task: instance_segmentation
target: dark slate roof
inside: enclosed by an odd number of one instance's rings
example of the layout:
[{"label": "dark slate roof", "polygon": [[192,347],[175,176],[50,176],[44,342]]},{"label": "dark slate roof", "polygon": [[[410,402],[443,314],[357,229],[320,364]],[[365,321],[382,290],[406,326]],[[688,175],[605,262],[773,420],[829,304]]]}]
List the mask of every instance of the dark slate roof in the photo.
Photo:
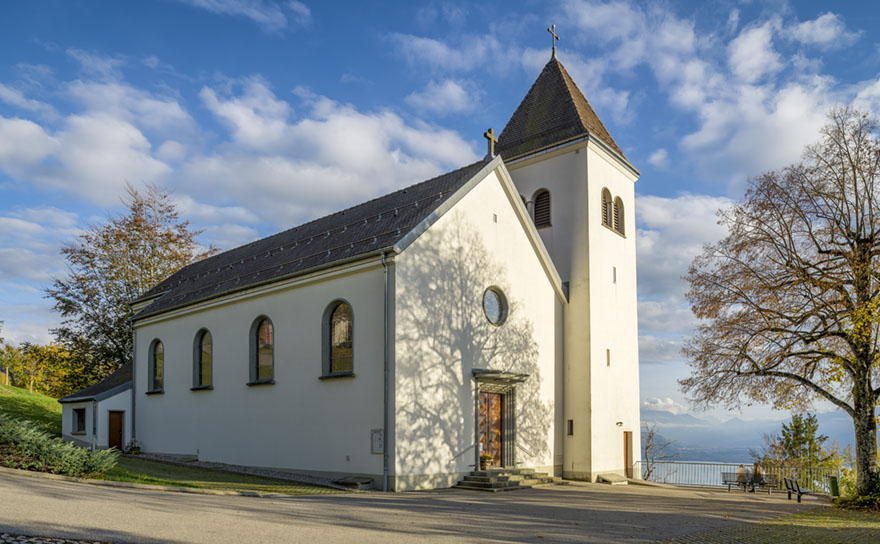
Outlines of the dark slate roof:
[{"label": "dark slate roof", "polygon": [[136,315],[137,319],[226,294],[256,285],[290,278],[308,271],[365,256],[390,248],[395,244],[483,168],[490,160],[484,159],[470,165],[384,196],[197,262],[182,269],[140,297],[138,301],[156,298]]},{"label": "dark slate roof", "polygon": [[501,133],[496,148],[506,161],[589,134],[597,137],[625,158],[622,152],[561,63],[554,57],[546,65],[514,113]]},{"label": "dark slate roof", "polygon": [[118,392],[123,391],[131,386],[132,378],[132,362],[128,362],[120,367],[120,368],[100,382],[58,400],[59,403],[76,402],[95,400],[100,400]]}]

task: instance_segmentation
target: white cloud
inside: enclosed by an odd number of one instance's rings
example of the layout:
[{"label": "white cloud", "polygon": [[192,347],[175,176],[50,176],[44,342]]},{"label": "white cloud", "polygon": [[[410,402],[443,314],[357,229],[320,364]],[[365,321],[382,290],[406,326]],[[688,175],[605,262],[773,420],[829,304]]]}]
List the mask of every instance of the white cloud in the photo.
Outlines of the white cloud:
[{"label": "white cloud", "polygon": [[423,91],[410,94],[405,100],[408,104],[416,109],[438,115],[443,115],[451,113],[459,113],[472,110],[477,106],[482,92],[474,90],[472,85],[448,79],[440,82],[431,80]]},{"label": "white cloud", "polygon": [[229,127],[232,143],[217,152],[193,158],[185,164],[182,175],[193,198],[216,203],[219,195],[257,213],[261,219],[280,227],[287,227],[365,200],[475,160],[477,156],[472,147],[454,132],[421,122],[408,123],[391,111],[362,112],[351,106],[299,89],[294,93],[302,99],[304,115],[298,119],[289,120],[291,108],[260,83],[251,83],[238,94],[220,98],[214,89],[206,88],[201,92],[210,110]]},{"label": "white cloud", "polygon": [[41,126],[31,121],[23,119],[8,119],[0,116],[0,169],[13,177],[22,176],[41,161],[55,152],[59,147],[59,141],[45,132]]},{"label": "white cloud", "polygon": [[772,38],[774,22],[767,22],[762,25],[749,27],[741,31],[739,35],[729,44],[729,63],[733,73],[746,82],[754,82],[767,75],[773,74],[782,68],[779,55],[773,47]]},{"label": "white cloud", "polygon": [[681,352],[681,345],[679,341],[645,334],[640,334],[638,339],[639,345],[639,361],[643,364],[653,364],[671,361],[679,361],[682,359]]},{"label": "white cloud", "polygon": [[393,33],[388,36],[397,49],[410,64],[421,69],[427,68],[431,70],[455,72],[472,70],[482,67],[488,67],[492,72],[505,71],[507,66],[514,65],[519,61],[515,48],[502,45],[498,39],[493,36],[463,36],[457,41],[457,45],[452,45],[440,40],[407,34]]},{"label": "white cloud", "polygon": [[680,415],[688,412],[688,407],[676,401],[669,397],[659,398],[649,398],[642,402],[642,407],[649,410],[662,411],[668,412],[674,415]]},{"label": "white cloud", "polygon": [[252,148],[266,150],[275,149],[284,144],[288,127],[287,121],[291,111],[289,104],[277,98],[262,78],[254,77],[243,82],[244,91],[240,96],[221,98],[213,88],[205,87],[200,91],[200,96],[208,110],[232,130],[236,142]]},{"label": "white cloud", "polygon": [[728,198],[686,194],[673,198],[644,195],[636,195],[636,215],[638,223],[637,242],[637,254],[639,265],[639,296],[648,299],[659,296],[683,295],[686,287],[683,278],[694,257],[700,254],[704,245],[721,239],[726,233],[726,229],[717,223],[716,211],[729,206],[733,202]]},{"label": "white cloud", "polygon": [[118,69],[124,64],[121,58],[104,56],[100,54],[79,49],[71,48],[66,51],[68,55],[77,61],[84,72],[92,76],[107,80],[113,80],[118,79],[121,75]]},{"label": "white cloud", "polygon": [[191,132],[194,128],[194,121],[174,97],[161,97],[121,82],[101,82],[76,80],[66,85],[67,94],[81,106],[92,112],[103,112],[119,119],[135,123],[142,129],[180,136],[182,132]]},{"label": "white cloud", "polygon": [[668,152],[665,148],[661,148],[656,150],[650,154],[647,160],[649,164],[653,166],[658,169],[664,170],[669,167],[669,159]]},{"label": "white cloud", "polygon": [[821,46],[833,48],[843,47],[853,43],[860,37],[860,32],[848,32],[845,24],[839,16],[828,11],[815,19],[794,25],[789,31],[791,38],[803,44]]},{"label": "white cloud", "polygon": [[0,101],[4,102],[20,109],[33,112],[41,116],[48,118],[53,118],[57,116],[55,108],[49,104],[34,99],[28,98],[20,91],[0,83]]},{"label": "white cloud", "polygon": [[311,22],[312,18],[310,9],[304,3],[294,0],[287,0],[280,3],[269,0],[178,0],[191,5],[218,14],[234,16],[240,16],[250,19],[259,25],[265,30],[272,33],[282,31],[289,27],[291,23],[297,25],[305,25]]}]

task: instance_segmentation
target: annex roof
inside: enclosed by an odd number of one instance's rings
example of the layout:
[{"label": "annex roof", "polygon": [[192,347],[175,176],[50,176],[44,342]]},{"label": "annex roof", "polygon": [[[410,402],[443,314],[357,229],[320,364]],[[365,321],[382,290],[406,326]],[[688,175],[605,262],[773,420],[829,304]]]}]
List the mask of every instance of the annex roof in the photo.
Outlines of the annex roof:
[{"label": "annex roof", "polygon": [[406,188],[205,259],[181,269],[132,303],[151,301],[134,316],[136,320],[261,284],[291,278],[307,272],[378,253],[391,248],[490,162],[488,157],[472,164]]},{"label": "annex roof", "polygon": [[624,155],[560,61],[554,57],[546,65],[500,134],[496,148],[506,161],[587,135],[595,136],[625,159]]},{"label": "annex roof", "polygon": [[58,400],[59,403],[69,403],[95,400],[99,401],[131,388],[132,382],[132,362],[128,362],[113,373],[97,384],[90,386]]}]

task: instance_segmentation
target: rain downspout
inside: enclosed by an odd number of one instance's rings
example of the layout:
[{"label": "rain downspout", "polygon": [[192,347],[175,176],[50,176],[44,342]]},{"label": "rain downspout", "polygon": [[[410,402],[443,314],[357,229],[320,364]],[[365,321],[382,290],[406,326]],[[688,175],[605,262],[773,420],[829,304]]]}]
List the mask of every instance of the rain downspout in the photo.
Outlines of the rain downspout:
[{"label": "rain downspout", "polygon": [[383,427],[383,491],[388,492],[389,468],[388,442],[389,420],[389,375],[388,332],[389,306],[388,302],[389,292],[389,281],[388,266],[386,260],[386,254],[384,251],[381,258],[384,272],[384,323],[383,328],[384,366]]},{"label": "rain downspout", "polygon": [[91,450],[94,451],[97,449],[97,418],[98,404],[96,400],[92,400],[92,437],[92,445]]}]

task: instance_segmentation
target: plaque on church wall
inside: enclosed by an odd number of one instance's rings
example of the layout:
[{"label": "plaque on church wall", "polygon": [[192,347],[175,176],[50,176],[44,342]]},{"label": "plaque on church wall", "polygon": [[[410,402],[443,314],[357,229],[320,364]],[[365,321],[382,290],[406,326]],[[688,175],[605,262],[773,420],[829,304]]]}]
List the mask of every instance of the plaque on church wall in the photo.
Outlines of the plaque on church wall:
[{"label": "plaque on church wall", "polygon": [[371,454],[380,454],[384,453],[384,433],[383,429],[371,429]]}]

